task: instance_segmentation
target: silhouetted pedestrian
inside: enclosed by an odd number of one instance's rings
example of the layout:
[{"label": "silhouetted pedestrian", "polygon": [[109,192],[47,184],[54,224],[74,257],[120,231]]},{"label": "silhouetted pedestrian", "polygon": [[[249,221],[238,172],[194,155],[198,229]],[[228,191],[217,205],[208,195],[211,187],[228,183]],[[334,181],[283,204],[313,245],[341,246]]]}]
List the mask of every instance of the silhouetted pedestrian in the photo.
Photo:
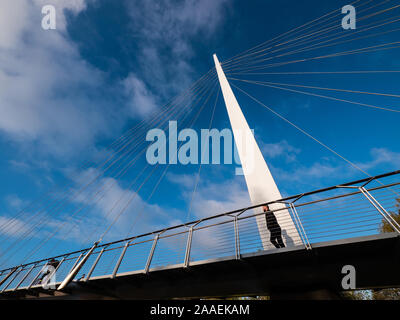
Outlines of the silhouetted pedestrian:
[{"label": "silhouetted pedestrian", "polygon": [[[46,270],[42,273],[41,277],[37,280],[36,284],[41,284],[45,278],[45,277],[49,275],[54,271],[52,270],[56,270],[60,262],[59,261],[54,259],[55,258],[51,258],[47,263],[46,266],[51,266],[52,268],[46,268]],[[53,267],[55,269],[52,269]]]},{"label": "silhouetted pedestrian", "polygon": [[268,205],[264,206],[263,205],[263,210],[265,213],[267,228],[270,232],[270,240],[273,245],[277,248],[284,248],[285,246],[282,239],[282,232],[277,220],[273,212],[269,209]]}]

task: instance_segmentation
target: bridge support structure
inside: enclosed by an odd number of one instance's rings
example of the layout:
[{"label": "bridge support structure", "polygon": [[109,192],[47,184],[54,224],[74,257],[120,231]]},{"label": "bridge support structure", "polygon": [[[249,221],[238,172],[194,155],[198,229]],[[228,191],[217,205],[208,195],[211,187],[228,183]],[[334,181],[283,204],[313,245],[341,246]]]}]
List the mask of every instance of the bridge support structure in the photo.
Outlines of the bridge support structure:
[{"label": "bridge support structure", "polygon": [[[243,172],[251,201],[253,205],[281,199],[281,194],[278,188],[251,130],[232,90],[219,61],[215,53],[213,56],[218,77],[232,129],[236,146],[241,162]],[[278,222],[283,232],[283,236],[285,243],[290,238],[297,245],[302,243],[301,239],[291,216],[284,203],[274,203],[270,205],[270,210],[274,211],[279,210],[276,216]],[[264,249],[270,248],[269,233],[264,215],[261,215],[256,218],[260,236]]]}]

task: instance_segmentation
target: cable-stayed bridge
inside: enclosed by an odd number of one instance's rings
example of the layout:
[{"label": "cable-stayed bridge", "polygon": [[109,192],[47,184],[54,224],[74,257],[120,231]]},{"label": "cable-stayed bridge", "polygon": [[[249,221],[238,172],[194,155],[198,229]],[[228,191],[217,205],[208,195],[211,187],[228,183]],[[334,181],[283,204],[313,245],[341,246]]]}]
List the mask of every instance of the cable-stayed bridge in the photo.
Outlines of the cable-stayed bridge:
[{"label": "cable-stayed bridge", "polygon": [[[378,176],[276,200],[289,210],[300,237],[287,243],[287,247],[277,249],[271,244],[265,249],[257,226],[256,217],[265,215],[260,205],[225,213],[184,224],[121,240],[53,257],[59,263],[55,269],[56,281],[53,288],[44,289],[39,280],[44,274],[43,268],[49,263],[50,258],[0,271],[2,297],[58,298],[62,297],[91,298],[175,298],[189,297],[271,294],[275,295],[324,289],[341,291],[342,268],[345,264],[356,267],[358,288],[376,288],[400,286],[400,278],[397,271],[400,265],[400,228],[391,215],[396,209],[396,198],[400,189],[400,171]],[[383,234],[378,230],[384,220],[391,226],[393,232]],[[56,290],[68,279],[64,290]],[[301,241],[299,245],[294,244],[294,240]]]},{"label": "cable-stayed bridge", "polygon": [[[0,275],[0,298],[170,298],[268,294],[274,297],[296,295],[326,294],[331,296],[342,289],[342,266],[352,265],[357,272],[357,288],[399,287],[399,225],[394,218],[398,212],[400,171],[374,176],[369,173],[367,167],[355,162],[270,105],[267,99],[256,97],[259,91],[250,93],[249,86],[316,98],[350,107],[397,116],[400,110],[388,102],[399,98],[400,94],[345,87],[332,87],[322,84],[277,80],[283,77],[306,77],[318,75],[329,77],[356,77],[357,81],[369,77],[379,77],[372,83],[385,82],[389,88],[400,71],[387,68],[356,68],[352,70],[322,70],[321,66],[331,66],[325,60],[379,53],[400,48],[400,42],[385,40],[384,36],[400,31],[395,25],[400,19],[391,15],[400,6],[389,2],[357,1],[359,28],[345,33],[338,22],[340,14],[335,10],[220,63],[214,55],[215,66],[190,87],[148,118],[137,124],[109,146],[110,151],[99,165],[85,164],[78,172],[77,177],[64,193],[49,192],[0,226],[5,244],[0,255],[3,265]],[[210,211],[205,218],[135,236],[132,229],[148,211],[135,207],[139,194],[148,203],[160,193],[159,188],[172,163],[149,164],[144,158],[147,149],[146,134],[152,128],[168,129],[170,120],[179,120],[182,125],[192,128],[206,111],[210,117],[205,126],[211,128],[220,103],[218,83],[222,92],[252,206],[216,215]],[[348,165],[366,178],[288,197],[282,196],[252,133],[245,147],[236,132],[251,132],[238,101],[244,106],[244,98],[268,111],[273,116]],[[51,254],[59,244],[63,244],[75,229],[86,222],[83,217],[99,203],[107,203],[104,221],[96,226],[95,231],[80,235],[91,247],[57,255]],[[128,235],[112,241],[103,241],[128,212],[135,212]],[[200,161],[187,215],[188,222],[194,204],[202,166]],[[110,201],[109,193],[119,188],[121,179],[126,183],[128,192]],[[20,262],[9,266],[9,260],[23,250],[26,254]],[[285,247],[276,248],[272,241],[272,234],[281,236]],[[50,231],[44,222],[51,215],[59,218]],[[267,215],[272,212],[278,220],[274,227],[268,226]],[[298,65],[309,66],[317,62],[317,66],[310,71],[291,69]],[[54,237],[58,239],[53,247],[46,247]],[[248,150],[254,150],[250,163]],[[36,242],[38,233],[44,235]],[[183,142],[175,150],[181,150]]]}]

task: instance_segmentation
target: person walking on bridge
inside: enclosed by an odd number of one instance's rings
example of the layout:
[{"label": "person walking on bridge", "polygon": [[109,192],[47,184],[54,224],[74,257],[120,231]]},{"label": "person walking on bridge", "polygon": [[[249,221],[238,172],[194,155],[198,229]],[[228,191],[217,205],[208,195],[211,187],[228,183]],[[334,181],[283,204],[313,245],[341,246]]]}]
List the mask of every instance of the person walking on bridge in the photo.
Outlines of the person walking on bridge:
[{"label": "person walking on bridge", "polygon": [[47,276],[48,276],[55,270],[56,270],[60,262],[59,261],[54,259],[55,258],[51,258],[47,263],[41,276],[36,282],[36,284],[42,284],[42,283],[46,277]]},{"label": "person walking on bridge", "polygon": [[284,248],[285,246],[282,239],[282,232],[279,224],[273,212],[274,211],[270,211],[269,207],[270,206],[266,205],[262,207],[265,214],[267,229],[269,230],[270,234],[270,240],[273,245],[277,248]]}]

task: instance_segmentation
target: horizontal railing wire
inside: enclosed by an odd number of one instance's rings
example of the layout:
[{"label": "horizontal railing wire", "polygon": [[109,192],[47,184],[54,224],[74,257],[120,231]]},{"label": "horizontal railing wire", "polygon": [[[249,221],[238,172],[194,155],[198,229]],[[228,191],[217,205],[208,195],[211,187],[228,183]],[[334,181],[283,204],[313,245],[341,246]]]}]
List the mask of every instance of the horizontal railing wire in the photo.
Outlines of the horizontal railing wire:
[{"label": "horizontal railing wire", "polygon": [[[265,221],[265,213],[258,208],[263,204],[210,217],[177,226],[98,246],[75,276],[76,280],[84,281],[90,272],[90,278],[110,276],[132,272],[143,272],[157,268],[194,263],[216,259],[265,250],[275,249],[274,245],[268,241],[270,233],[279,229],[289,235],[294,244],[304,244],[303,231],[311,243],[378,234],[383,220],[382,216],[357,187],[371,179],[364,179],[355,182],[298,195],[269,203],[281,203],[282,207],[273,211],[278,218],[281,227],[269,228],[261,228],[260,222]],[[1,284],[0,291],[7,287],[6,291],[27,288],[35,278],[40,279],[40,272],[50,259],[44,259],[20,266],[14,273]],[[389,213],[395,212],[400,181],[367,189]],[[62,281],[88,250],[82,250],[54,257],[57,261],[61,261],[56,273],[57,281]],[[330,192],[341,192],[326,198],[307,200],[307,196],[318,196]],[[372,179],[397,178],[400,171],[376,177]],[[13,268],[0,270],[0,281],[9,276]],[[294,219],[294,212],[289,205],[291,201],[304,231],[300,229],[300,225]],[[279,217],[280,212],[290,213]],[[343,186],[355,186],[352,190]],[[33,286],[41,285],[36,281]],[[190,229],[192,233],[189,242]]]}]

